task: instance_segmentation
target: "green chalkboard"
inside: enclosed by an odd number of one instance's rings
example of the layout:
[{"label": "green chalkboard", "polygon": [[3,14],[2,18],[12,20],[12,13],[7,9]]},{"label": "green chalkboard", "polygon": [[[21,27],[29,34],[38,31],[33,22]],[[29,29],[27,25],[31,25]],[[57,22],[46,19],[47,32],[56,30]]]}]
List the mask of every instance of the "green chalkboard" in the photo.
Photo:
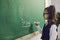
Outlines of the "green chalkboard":
[{"label": "green chalkboard", "polygon": [[14,40],[19,37],[21,37],[25,35],[29,34],[35,31],[36,31],[35,24],[34,26],[34,21],[40,21],[40,25],[43,26],[43,14],[44,4],[44,0],[0,0],[0,40]]}]

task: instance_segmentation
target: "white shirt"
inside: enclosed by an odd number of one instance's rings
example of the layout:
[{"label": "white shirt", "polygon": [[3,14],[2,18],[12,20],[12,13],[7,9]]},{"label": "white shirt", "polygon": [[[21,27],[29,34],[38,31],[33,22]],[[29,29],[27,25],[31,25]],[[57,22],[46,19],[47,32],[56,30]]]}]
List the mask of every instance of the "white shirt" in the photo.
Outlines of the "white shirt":
[{"label": "white shirt", "polygon": [[58,39],[60,39],[60,23],[58,26]]},{"label": "white shirt", "polygon": [[57,30],[57,27],[54,23],[52,26],[51,24],[50,33],[50,40],[56,40],[58,33],[56,30]]}]

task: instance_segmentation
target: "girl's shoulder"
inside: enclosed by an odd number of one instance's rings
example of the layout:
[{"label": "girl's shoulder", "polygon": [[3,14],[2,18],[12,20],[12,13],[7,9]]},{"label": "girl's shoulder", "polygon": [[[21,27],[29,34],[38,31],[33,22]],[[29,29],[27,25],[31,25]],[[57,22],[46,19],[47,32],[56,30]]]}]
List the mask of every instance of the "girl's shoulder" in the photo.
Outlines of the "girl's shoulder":
[{"label": "girl's shoulder", "polygon": [[56,24],[52,24],[51,26],[58,26]]},{"label": "girl's shoulder", "polygon": [[54,24],[52,24],[50,30],[57,30],[57,26]]}]

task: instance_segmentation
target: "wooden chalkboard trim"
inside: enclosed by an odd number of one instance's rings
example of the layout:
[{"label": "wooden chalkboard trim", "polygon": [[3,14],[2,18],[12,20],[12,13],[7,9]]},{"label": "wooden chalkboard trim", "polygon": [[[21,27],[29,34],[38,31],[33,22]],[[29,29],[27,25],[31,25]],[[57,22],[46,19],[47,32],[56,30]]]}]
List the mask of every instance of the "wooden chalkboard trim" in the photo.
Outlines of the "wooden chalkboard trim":
[{"label": "wooden chalkboard trim", "polygon": [[22,37],[15,39],[18,40],[26,40],[31,37],[40,33],[37,31],[36,32],[26,35]]}]

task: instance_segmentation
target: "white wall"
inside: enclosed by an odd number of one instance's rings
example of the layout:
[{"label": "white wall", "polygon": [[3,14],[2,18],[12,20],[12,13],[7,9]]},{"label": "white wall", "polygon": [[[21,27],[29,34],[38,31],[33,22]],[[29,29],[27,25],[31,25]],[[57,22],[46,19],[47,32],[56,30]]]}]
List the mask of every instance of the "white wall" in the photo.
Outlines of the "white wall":
[{"label": "white wall", "polygon": [[60,0],[55,0],[55,5],[57,13],[58,12],[60,12]]},{"label": "white wall", "polygon": [[45,7],[47,7],[51,5],[51,0],[45,0]]},{"label": "white wall", "polygon": [[47,7],[51,5],[55,5],[56,11],[56,12],[60,12],[60,0],[45,0],[45,7]]}]

